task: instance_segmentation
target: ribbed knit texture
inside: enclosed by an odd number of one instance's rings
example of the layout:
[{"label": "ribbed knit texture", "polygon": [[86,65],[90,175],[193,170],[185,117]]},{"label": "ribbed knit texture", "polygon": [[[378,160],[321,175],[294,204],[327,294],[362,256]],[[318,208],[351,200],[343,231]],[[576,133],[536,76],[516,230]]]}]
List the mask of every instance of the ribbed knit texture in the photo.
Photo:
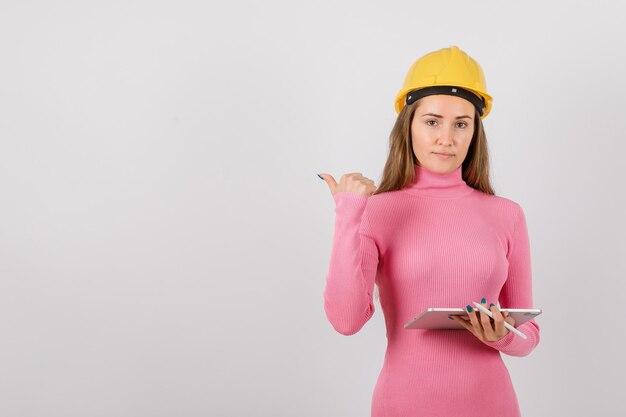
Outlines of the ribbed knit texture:
[{"label": "ribbed knit texture", "polygon": [[329,269],[323,294],[326,316],[337,332],[348,336],[358,332],[375,312],[373,296],[374,282],[379,286],[380,301],[386,325],[387,346],[383,365],[373,391],[371,417],[520,417],[520,411],[514,387],[501,355],[524,356],[529,355],[539,342],[540,328],[534,319],[516,327],[529,337],[525,340],[511,332],[497,342],[483,342],[467,330],[410,330],[402,328],[405,323],[429,307],[464,307],[485,297],[488,303],[499,301],[501,308],[533,308],[530,248],[525,214],[519,204],[506,198],[486,194],[467,185],[462,178],[462,167],[448,174],[440,174],[415,165],[415,182],[400,190],[370,196],[349,192],[335,192],[335,228]]}]

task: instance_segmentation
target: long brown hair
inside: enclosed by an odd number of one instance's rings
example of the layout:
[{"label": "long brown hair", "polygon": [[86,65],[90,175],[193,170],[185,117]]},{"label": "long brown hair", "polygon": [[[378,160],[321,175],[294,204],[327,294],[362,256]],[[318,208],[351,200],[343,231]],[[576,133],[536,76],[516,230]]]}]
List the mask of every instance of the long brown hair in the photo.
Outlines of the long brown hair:
[{"label": "long brown hair", "polygon": [[[405,105],[400,112],[392,129],[389,140],[389,152],[380,184],[373,195],[379,194],[384,192],[400,190],[414,181],[415,171],[414,165],[420,165],[413,151],[412,145],[411,126],[414,115],[422,100],[422,98],[409,105]],[[474,121],[475,125],[473,134],[467,154],[462,164],[462,177],[468,186],[491,195],[495,194],[490,182],[489,173],[489,157],[486,134],[478,111],[475,110]],[[378,287],[375,283],[375,299],[379,298]]]}]

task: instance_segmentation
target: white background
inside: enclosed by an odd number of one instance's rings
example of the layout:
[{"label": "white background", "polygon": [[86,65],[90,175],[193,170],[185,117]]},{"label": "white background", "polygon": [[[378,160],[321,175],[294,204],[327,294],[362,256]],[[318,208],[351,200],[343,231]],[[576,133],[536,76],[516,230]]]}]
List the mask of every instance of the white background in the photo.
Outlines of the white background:
[{"label": "white background", "polygon": [[622,416],[626,410],[623,400],[626,243],[624,155],[626,151],[624,9],[618,1],[485,2],[249,1],[237,2],[109,1],[1,1],[0,21],[0,416],[369,416],[372,391],[382,364],[386,340],[381,308],[358,334],[348,337],[336,333],[324,315],[322,295],[333,235],[334,202],[326,185],[315,174],[359,172],[379,182],[395,115],[393,100],[411,63],[428,52],[455,44],[481,63],[495,107],[485,120],[496,193],[520,203],[526,212],[531,242],[535,308],[541,308],[541,344],[526,358],[505,357],[524,416]]}]

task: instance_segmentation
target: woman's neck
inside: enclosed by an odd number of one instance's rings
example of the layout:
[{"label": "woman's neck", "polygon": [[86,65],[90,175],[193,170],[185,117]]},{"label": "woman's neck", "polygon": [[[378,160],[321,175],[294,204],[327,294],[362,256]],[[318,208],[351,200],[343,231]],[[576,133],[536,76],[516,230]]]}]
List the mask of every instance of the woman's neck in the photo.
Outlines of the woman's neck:
[{"label": "woman's neck", "polygon": [[474,191],[474,189],[466,184],[462,177],[462,165],[451,172],[446,174],[437,173],[419,165],[414,165],[415,175],[413,182],[406,186],[403,190],[410,193],[425,196],[445,198],[452,198],[461,197]]}]

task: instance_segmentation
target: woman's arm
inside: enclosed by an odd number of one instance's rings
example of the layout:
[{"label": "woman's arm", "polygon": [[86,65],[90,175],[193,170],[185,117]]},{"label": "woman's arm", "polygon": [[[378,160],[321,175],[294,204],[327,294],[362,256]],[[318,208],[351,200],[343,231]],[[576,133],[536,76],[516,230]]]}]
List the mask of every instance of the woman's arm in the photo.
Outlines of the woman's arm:
[{"label": "woman's arm", "polygon": [[[529,237],[525,215],[521,207],[518,204],[518,211],[507,255],[509,266],[508,275],[500,293],[499,300],[501,308],[533,308],[532,293],[532,279]],[[482,341],[486,344],[510,356],[528,356],[540,342],[540,326],[532,319],[517,327],[521,332],[528,336],[526,340],[510,331],[503,338],[497,341]]]},{"label": "woman's arm", "polygon": [[371,233],[365,210],[369,196],[348,191],[334,193],[336,219],[333,242],[329,268],[323,293],[325,311],[328,319],[336,331],[344,335],[351,335],[357,333],[372,316],[375,310],[373,302],[373,292],[379,257],[379,252]]}]

